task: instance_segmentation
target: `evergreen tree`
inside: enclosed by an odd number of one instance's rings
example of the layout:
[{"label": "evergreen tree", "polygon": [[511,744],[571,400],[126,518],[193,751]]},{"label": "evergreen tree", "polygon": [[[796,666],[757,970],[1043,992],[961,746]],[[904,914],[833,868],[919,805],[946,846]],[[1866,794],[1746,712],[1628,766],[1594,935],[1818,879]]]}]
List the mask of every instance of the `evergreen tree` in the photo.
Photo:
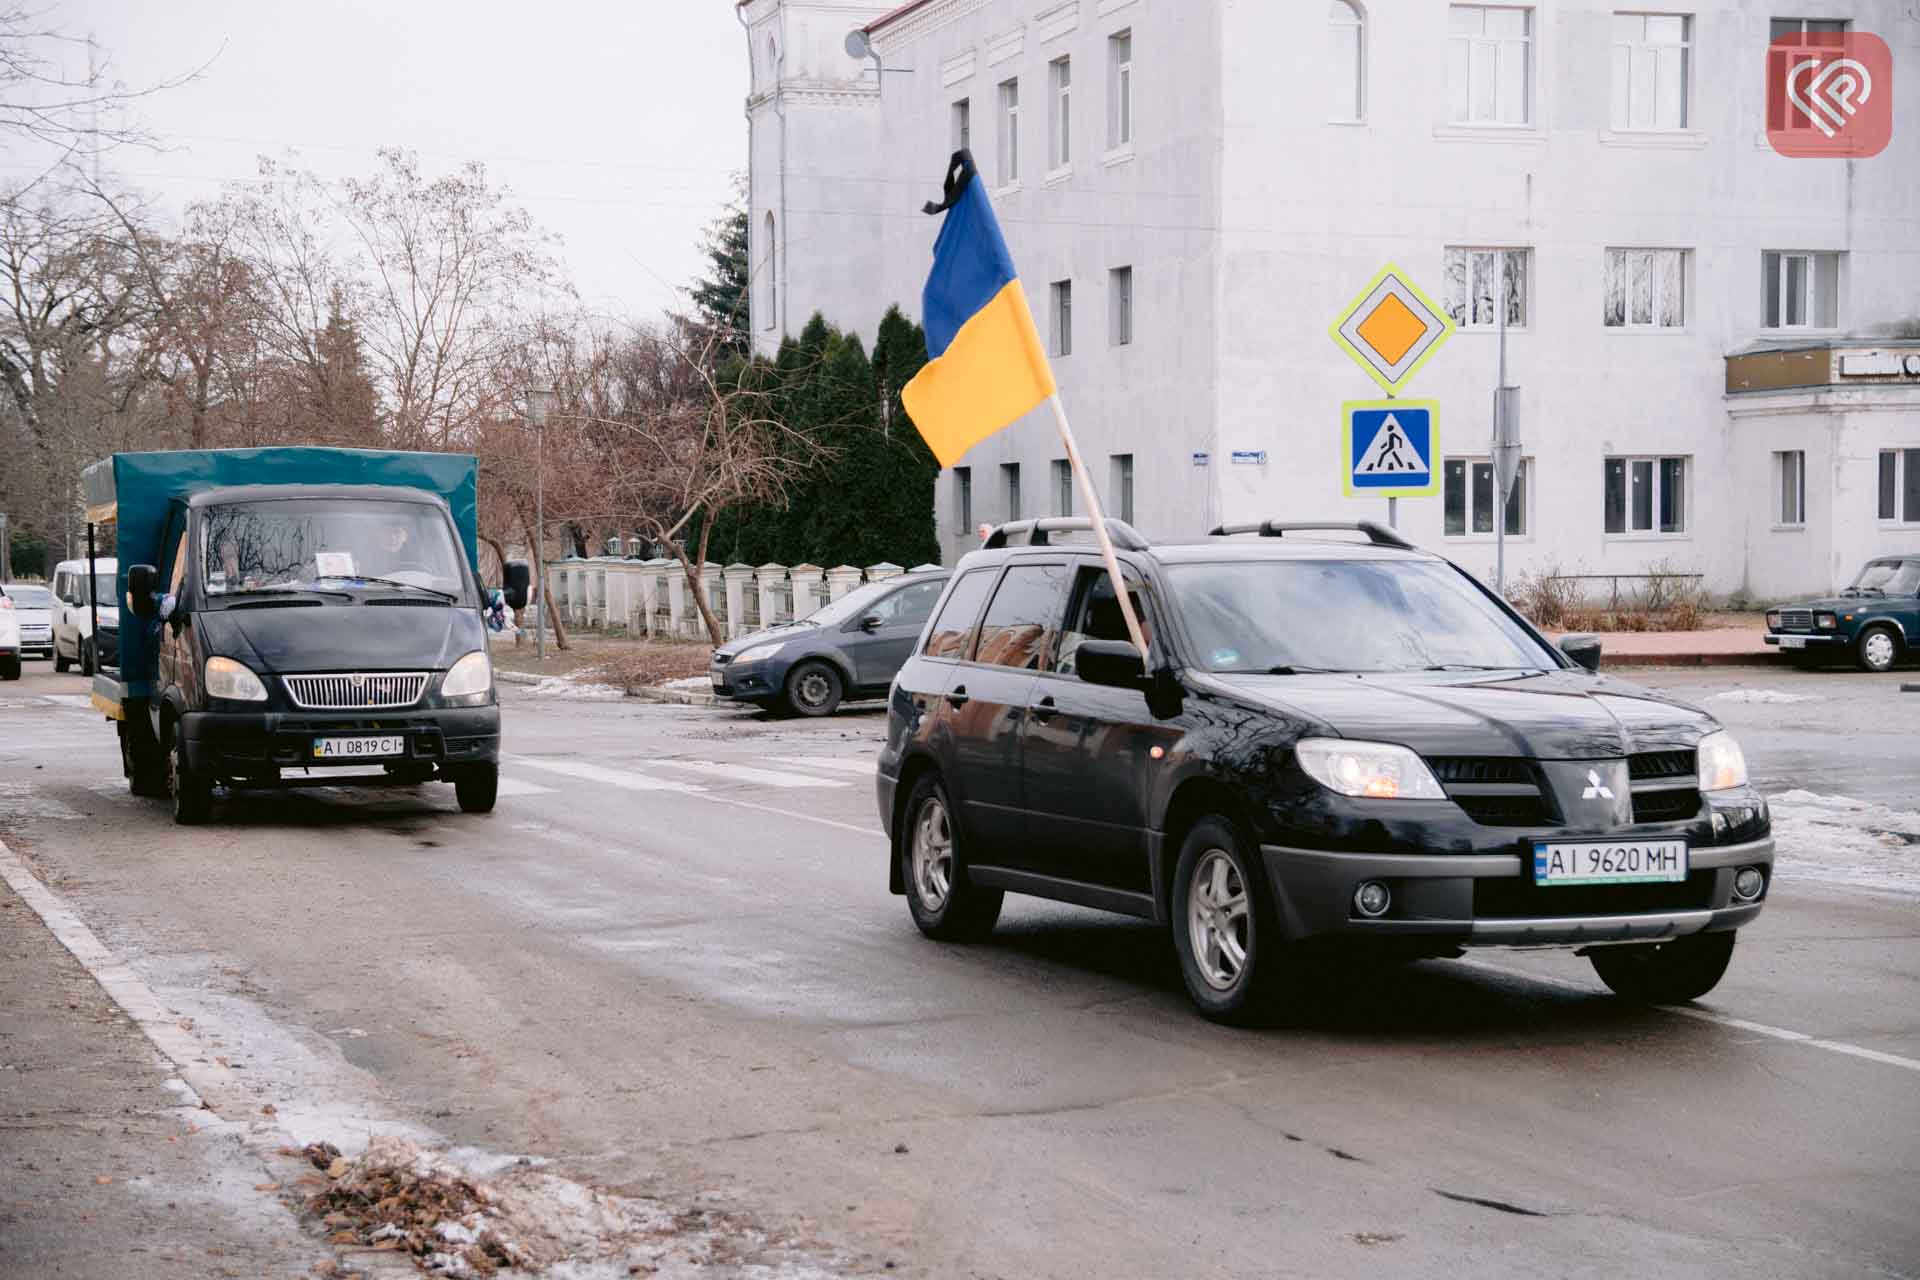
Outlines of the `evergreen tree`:
[{"label": "evergreen tree", "polygon": [[746,358],[750,351],[749,324],[750,224],[743,193],[736,184],[736,199],[705,231],[703,249],[708,261],[707,273],[691,288],[695,325],[716,338],[716,357]]}]

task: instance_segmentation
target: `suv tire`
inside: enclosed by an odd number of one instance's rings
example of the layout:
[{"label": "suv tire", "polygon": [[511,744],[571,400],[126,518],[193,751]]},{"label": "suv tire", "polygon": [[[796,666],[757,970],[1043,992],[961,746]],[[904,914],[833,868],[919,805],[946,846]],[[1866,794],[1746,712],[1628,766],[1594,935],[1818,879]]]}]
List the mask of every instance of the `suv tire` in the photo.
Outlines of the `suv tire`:
[{"label": "suv tire", "polygon": [[1250,851],[1250,844],[1229,819],[1209,814],[1192,825],[1182,842],[1172,888],[1172,932],[1187,990],[1200,1012],[1211,1020],[1236,1025],[1253,1025],[1267,1020],[1276,1011],[1283,973],[1290,961],[1263,873]]},{"label": "suv tire", "polygon": [[1737,931],[1692,934],[1666,943],[1599,947],[1588,955],[1597,975],[1614,992],[1625,999],[1652,1004],[1686,1003],[1706,994],[1718,984],[1730,963]]},{"label": "suv tire", "polygon": [[927,773],[919,777],[904,809],[899,851],[905,894],[914,923],[926,937],[951,942],[977,942],[987,937],[993,929],[1003,906],[1004,890],[976,887],[967,878],[959,829],[946,788],[937,774]]},{"label": "suv tire", "polygon": [[823,717],[831,715],[839,706],[844,694],[844,686],[839,672],[829,663],[818,660],[809,660],[796,665],[789,675],[785,685],[785,700],[787,708],[794,714],[809,717]]},{"label": "suv tire", "polygon": [[1855,657],[1857,665],[1864,671],[1875,673],[1888,672],[1901,658],[1901,644],[1894,628],[1886,625],[1875,625],[1864,629],[1856,640]]}]

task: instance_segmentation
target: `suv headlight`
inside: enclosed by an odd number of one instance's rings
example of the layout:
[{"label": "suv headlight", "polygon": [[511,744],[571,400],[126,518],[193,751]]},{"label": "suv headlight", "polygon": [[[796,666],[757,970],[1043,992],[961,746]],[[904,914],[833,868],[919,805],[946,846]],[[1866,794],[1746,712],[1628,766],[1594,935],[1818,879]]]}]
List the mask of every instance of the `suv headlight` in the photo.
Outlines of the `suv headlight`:
[{"label": "suv headlight", "polygon": [[1318,783],[1337,793],[1351,797],[1446,800],[1445,792],[1422,759],[1413,751],[1395,744],[1311,738],[1299,741],[1293,750],[1303,770]]},{"label": "suv headlight", "polygon": [[737,664],[762,661],[769,659],[779,652],[784,646],[784,642],[776,642],[752,647],[736,655],[733,661]]},{"label": "suv headlight", "polygon": [[1748,772],[1743,752],[1731,734],[1723,730],[1708,735],[1701,740],[1697,749],[1697,778],[1699,790],[1703,792],[1719,791],[1744,786],[1748,783]]},{"label": "suv headlight", "polygon": [[263,701],[267,699],[267,690],[259,677],[244,664],[226,657],[211,657],[206,662],[204,671],[206,692],[210,697],[237,701]]},{"label": "suv headlight", "polygon": [[484,651],[474,651],[463,656],[449,669],[441,684],[441,697],[446,703],[482,704],[493,689],[493,681],[490,660]]}]

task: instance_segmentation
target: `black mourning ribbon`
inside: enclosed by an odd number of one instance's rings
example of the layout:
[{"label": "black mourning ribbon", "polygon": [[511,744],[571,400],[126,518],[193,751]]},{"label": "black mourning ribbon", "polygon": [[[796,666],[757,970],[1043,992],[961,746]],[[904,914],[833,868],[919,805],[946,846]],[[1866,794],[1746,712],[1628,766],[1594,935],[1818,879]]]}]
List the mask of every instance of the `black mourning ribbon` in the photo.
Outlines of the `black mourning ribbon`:
[{"label": "black mourning ribbon", "polygon": [[970,150],[963,148],[954,152],[950,158],[943,189],[943,200],[939,203],[928,202],[923,207],[923,214],[934,215],[945,212],[955,204],[966,189],[968,184],[978,175]]}]

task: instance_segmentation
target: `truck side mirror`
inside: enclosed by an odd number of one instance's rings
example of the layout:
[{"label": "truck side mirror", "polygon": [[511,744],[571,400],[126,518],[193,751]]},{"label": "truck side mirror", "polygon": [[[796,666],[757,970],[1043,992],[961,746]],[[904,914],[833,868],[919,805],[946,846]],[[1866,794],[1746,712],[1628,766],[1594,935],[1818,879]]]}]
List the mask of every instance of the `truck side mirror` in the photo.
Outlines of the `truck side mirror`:
[{"label": "truck side mirror", "polygon": [[139,564],[128,568],[128,594],[130,606],[135,615],[148,620],[156,615],[157,608],[154,590],[159,575],[153,565]]},{"label": "truck side mirror", "polygon": [[503,563],[503,591],[507,606],[517,612],[527,607],[531,578],[530,567],[526,561],[513,560]]}]

